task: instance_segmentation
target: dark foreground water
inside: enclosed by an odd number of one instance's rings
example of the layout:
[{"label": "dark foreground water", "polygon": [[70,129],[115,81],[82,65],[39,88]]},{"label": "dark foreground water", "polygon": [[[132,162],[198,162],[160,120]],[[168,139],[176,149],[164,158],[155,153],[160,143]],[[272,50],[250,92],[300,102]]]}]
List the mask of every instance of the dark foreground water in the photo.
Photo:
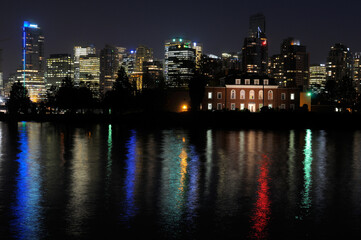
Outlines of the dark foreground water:
[{"label": "dark foreground water", "polygon": [[94,125],[78,127],[47,123],[22,123],[14,124],[0,123],[0,239],[205,239],[360,239],[361,232],[361,131],[287,130],[283,131],[249,130],[226,131],[222,130],[128,130],[115,125]]}]

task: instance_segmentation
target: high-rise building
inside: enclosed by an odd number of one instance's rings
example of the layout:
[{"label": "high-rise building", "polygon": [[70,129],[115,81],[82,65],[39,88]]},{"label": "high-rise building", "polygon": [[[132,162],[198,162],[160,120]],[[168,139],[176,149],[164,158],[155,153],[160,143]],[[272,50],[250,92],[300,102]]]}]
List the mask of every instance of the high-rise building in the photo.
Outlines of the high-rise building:
[{"label": "high-rise building", "polygon": [[309,73],[310,71],[310,80],[309,82],[310,88],[313,92],[317,93],[321,93],[325,88],[326,82],[326,78],[327,74],[326,73],[326,65],[324,64],[314,64],[316,65],[311,65],[310,68]]},{"label": "high-rise building", "polygon": [[163,75],[163,62],[161,61],[155,60],[146,61],[143,65],[144,74],[143,75],[142,88],[149,88],[147,89],[155,88],[161,85],[163,80],[164,80]]},{"label": "high-rise building", "polygon": [[284,55],[279,54],[275,54],[277,55],[274,55],[269,58],[268,69],[268,75],[276,80],[276,82],[280,85],[287,81],[286,80],[284,74]]},{"label": "high-rise building", "polygon": [[125,71],[128,75],[133,74],[131,73],[135,72],[136,62],[136,52],[135,50],[131,50],[122,54],[122,59],[121,64],[123,68],[124,66]]},{"label": "high-rise building", "polygon": [[[166,85],[170,87],[187,87],[194,74],[198,65],[199,67],[200,65],[202,50],[202,45],[182,38],[174,38],[165,42],[165,57],[164,70]],[[197,64],[197,58],[199,62]]]},{"label": "high-rise building", "polygon": [[47,58],[46,62],[47,64],[45,76],[46,80],[46,85],[48,89],[51,85],[52,86],[60,87],[63,79],[67,77],[71,78],[72,80],[74,77],[74,61],[70,54],[51,54],[49,58]]},{"label": "high-rise building", "polygon": [[84,84],[89,87],[92,91],[96,92],[99,91],[100,73],[100,61],[99,57],[94,54],[90,54],[86,56],[80,56],[79,61],[79,84]]},{"label": "high-rise building", "polygon": [[91,46],[84,47],[80,46],[75,46],[74,49],[74,78],[75,84],[79,84],[80,79],[79,61],[81,56],[95,55],[96,54],[96,50],[94,46],[91,45]]},{"label": "high-rise building", "polygon": [[135,67],[135,72],[143,72],[143,63],[146,62],[147,62],[153,59],[153,50],[143,45],[141,45],[137,47],[135,56],[136,60]]},{"label": "high-rise building", "polygon": [[268,43],[266,35],[265,18],[263,14],[257,14],[250,17],[249,35],[245,38],[244,43],[242,50],[242,68],[243,72],[248,74],[263,75],[267,75],[268,59]]},{"label": "high-rise building", "polygon": [[356,88],[357,91],[360,92],[361,92],[361,58],[361,52],[355,52],[353,58],[354,63],[353,66],[353,78]]},{"label": "high-rise building", "polygon": [[340,43],[338,43],[331,47],[331,48],[328,55],[326,68],[327,74],[327,81],[335,81],[337,82],[341,81],[344,77],[347,77],[352,78],[353,70],[352,72],[353,64],[353,58],[351,53],[349,49],[344,45]]},{"label": "high-rise building", "polygon": [[100,90],[102,93],[106,93],[107,91],[112,90],[113,85],[117,77],[117,75],[120,65],[120,56],[118,50],[118,48],[108,45],[106,45],[100,52]]},{"label": "high-rise building", "polygon": [[249,31],[248,36],[251,37],[257,37],[260,32],[262,33],[266,33],[266,24],[265,17],[263,14],[259,13],[254,15],[253,14],[250,18],[249,25]]},{"label": "high-rise building", "polygon": [[292,38],[288,38],[283,41],[281,48],[281,56],[283,59],[283,67],[284,71],[283,75],[285,80],[288,87],[297,87],[306,90],[309,85],[309,53],[306,52],[306,46],[301,45],[299,40]]},{"label": "high-rise building", "polygon": [[21,79],[28,91],[29,95],[31,101],[35,102],[39,102],[45,99],[46,93],[45,89],[44,70],[45,66],[44,51],[44,38],[41,31],[40,27],[36,24],[24,21],[22,32],[22,69],[17,71],[20,74],[19,79]]}]

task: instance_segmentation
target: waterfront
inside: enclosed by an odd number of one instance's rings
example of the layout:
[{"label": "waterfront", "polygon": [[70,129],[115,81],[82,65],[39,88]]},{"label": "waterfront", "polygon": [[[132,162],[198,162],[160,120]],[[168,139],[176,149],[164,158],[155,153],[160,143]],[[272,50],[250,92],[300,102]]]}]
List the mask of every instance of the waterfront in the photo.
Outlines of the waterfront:
[{"label": "waterfront", "polygon": [[361,131],[342,131],[301,129],[293,130],[244,130],[180,129],[145,130],[124,128],[116,124],[89,124],[81,127],[54,123],[23,122],[10,124],[2,122],[0,128],[0,233],[4,238],[27,239],[55,239],[124,238],[127,233],[130,240],[144,235],[149,239],[262,239],[320,239],[335,237],[348,239],[360,237],[361,211]]}]

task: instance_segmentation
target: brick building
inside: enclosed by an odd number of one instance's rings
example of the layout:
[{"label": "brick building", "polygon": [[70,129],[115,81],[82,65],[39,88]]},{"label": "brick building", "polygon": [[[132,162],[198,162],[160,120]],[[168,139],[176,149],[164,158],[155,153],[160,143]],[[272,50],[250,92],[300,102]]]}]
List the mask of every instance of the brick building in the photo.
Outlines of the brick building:
[{"label": "brick building", "polygon": [[206,87],[205,92],[205,96],[202,103],[202,110],[242,110],[247,109],[253,112],[259,111],[263,106],[267,106],[270,108],[277,109],[294,110],[300,106],[300,89],[296,88],[287,88],[279,87],[273,79],[257,77],[245,77],[243,78],[235,79],[233,84],[226,84],[225,86],[215,87]]}]

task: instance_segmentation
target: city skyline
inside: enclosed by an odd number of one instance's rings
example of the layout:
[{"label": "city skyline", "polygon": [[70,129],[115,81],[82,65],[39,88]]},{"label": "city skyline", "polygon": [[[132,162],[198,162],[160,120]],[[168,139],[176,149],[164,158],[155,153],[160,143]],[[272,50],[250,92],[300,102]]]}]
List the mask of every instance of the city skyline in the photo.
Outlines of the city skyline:
[{"label": "city skyline", "polygon": [[[357,8],[361,3],[348,1],[344,1],[342,5],[329,1],[317,2],[305,1],[297,3],[298,12],[293,10],[294,6],[285,1],[274,1],[270,3],[263,0],[253,4],[249,1],[228,1],[221,3],[214,1],[208,1],[184,2],[185,6],[191,6],[200,11],[177,11],[172,8],[172,4],[166,4],[166,1],[158,1],[150,3],[145,1],[137,1],[130,3],[119,3],[111,1],[103,1],[101,5],[94,2],[85,5],[80,2],[63,1],[56,9],[47,5],[45,1],[36,1],[25,7],[25,1],[20,0],[16,4],[11,2],[5,3],[8,10],[1,15],[0,28],[0,47],[3,51],[3,61],[4,77],[7,78],[10,73],[14,73],[21,63],[21,26],[23,21],[27,20],[40,24],[46,39],[45,58],[51,54],[72,53],[73,46],[93,44],[99,49],[108,44],[134,49],[139,45],[143,44],[154,49],[154,57],[159,58],[164,58],[164,41],[173,37],[181,37],[203,43],[204,53],[212,53],[220,56],[222,52],[234,52],[241,51],[244,38],[248,33],[249,18],[252,14],[261,13],[265,15],[267,23],[267,36],[269,40],[269,56],[278,53],[282,40],[288,37],[293,37],[300,40],[302,45],[307,46],[311,59],[310,63],[325,63],[329,49],[336,43],[343,43],[354,52],[361,51],[361,36],[356,35],[357,25]],[[107,14],[106,9],[110,4],[120,11],[115,14]],[[62,17],[66,12],[67,18]]]}]

